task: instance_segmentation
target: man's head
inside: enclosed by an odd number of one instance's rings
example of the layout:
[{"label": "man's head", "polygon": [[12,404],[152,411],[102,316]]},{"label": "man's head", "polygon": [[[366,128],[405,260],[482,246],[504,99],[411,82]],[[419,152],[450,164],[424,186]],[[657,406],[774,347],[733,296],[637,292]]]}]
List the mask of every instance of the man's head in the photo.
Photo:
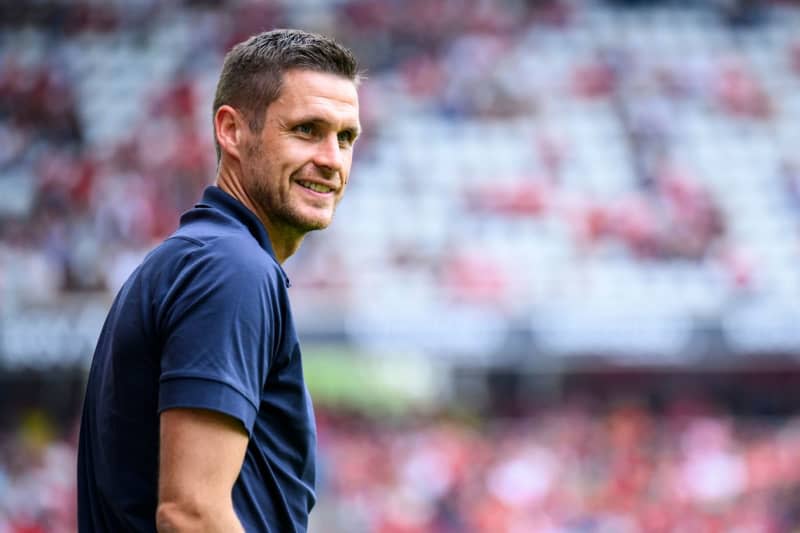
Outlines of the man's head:
[{"label": "man's head", "polygon": [[[265,110],[278,96],[281,90],[284,72],[293,69],[301,69],[332,74],[351,80],[357,87],[361,76],[357,62],[351,51],[328,37],[293,29],[278,29],[255,35],[233,47],[226,55],[216,90],[213,105],[213,115],[223,105],[229,105],[242,113],[254,133],[259,133],[263,127]],[[219,142],[214,138],[218,163],[221,156]]]},{"label": "man's head", "polygon": [[352,53],[329,38],[295,30],[276,30],[257,35],[235,46],[225,59],[214,102],[215,137],[220,165],[218,180],[226,173],[234,176],[241,193],[267,227],[273,240],[298,238],[309,231],[326,227],[330,223],[335,206],[341,198],[349,175],[354,141],[359,132],[357,85],[361,76]]}]

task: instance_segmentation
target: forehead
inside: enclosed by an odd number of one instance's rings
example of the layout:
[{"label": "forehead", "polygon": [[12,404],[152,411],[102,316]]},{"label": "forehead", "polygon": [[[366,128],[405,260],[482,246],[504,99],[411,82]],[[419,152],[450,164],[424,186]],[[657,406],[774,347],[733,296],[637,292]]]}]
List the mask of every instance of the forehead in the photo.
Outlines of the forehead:
[{"label": "forehead", "polygon": [[354,82],[344,77],[333,74],[299,69],[292,69],[284,72],[282,86],[279,96],[268,108],[268,112],[288,118],[310,115],[334,122],[342,122],[348,125],[357,125],[359,107],[357,89]]}]

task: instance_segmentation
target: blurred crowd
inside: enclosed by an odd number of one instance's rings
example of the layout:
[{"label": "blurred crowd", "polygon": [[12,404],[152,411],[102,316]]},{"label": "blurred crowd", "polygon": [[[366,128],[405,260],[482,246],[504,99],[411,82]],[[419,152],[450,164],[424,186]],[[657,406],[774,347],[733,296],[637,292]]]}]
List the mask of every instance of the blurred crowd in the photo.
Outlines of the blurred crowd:
[{"label": "blurred crowd", "polygon": [[[196,105],[192,85],[175,80],[150,96],[137,124],[111,144],[88,143],[85,137],[85,126],[75,89],[75,82],[58,52],[58,37],[55,52],[48,51],[32,63],[6,49],[0,64],[0,137],[5,141],[0,156],[0,170],[7,180],[20,175],[35,185],[27,207],[23,212],[1,213],[0,240],[5,248],[28,251],[44,260],[43,277],[55,280],[30,279],[22,283],[65,290],[106,289],[112,272],[105,270],[118,252],[149,245],[175,228],[177,214],[195,201],[208,179],[212,152],[197,139],[199,133],[190,125]],[[148,128],[156,128],[173,133],[153,150]]]},{"label": "blurred crowd", "polygon": [[[790,533],[800,520],[800,420],[793,418],[740,418],[702,402],[675,400],[659,414],[632,401],[604,409],[576,401],[530,413],[522,418],[484,418],[465,413],[374,418],[335,409],[318,408],[320,465],[317,508],[312,514],[312,533],[561,533],[576,532],[640,533]],[[32,411],[23,416],[16,430],[0,433],[0,533],[69,533],[75,530],[74,464],[76,451],[74,438],[57,438],[52,424],[42,412]]]},{"label": "blurred crowd", "polygon": [[77,438],[63,437],[65,429],[42,410],[32,409],[18,414],[14,423],[6,426],[0,434],[0,533],[74,533],[77,529],[76,508],[77,504],[76,485]]},{"label": "blurred crowd", "polygon": [[[48,0],[21,3],[0,0],[0,312],[12,297],[45,304],[77,291],[112,291],[146,251],[176,227],[178,214],[192,205],[215,174],[209,98],[224,52],[235,42],[269,27],[298,26],[331,34],[353,48],[369,74],[360,91],[365,136],[358,143],[352,189],[340,216],[351,222],[307,243],[290,269],[296,292],[314,298],[338,317],[362,290],[365,302],[383,302],[378,291],[393,283],[396,294],[376,315],[387,316],[409,298],[434,293],[446,301],[504,308],[509,300],[562,302],[558,283],[582,283],[575,271],[599,258],[622,259],[640,269],[681,263],[723,274],[709,279],[735,294],[750,293],[775,280],[773,249],[784,277],[795,275],[800,245],[800,127],[800,46],[798,9],[790,2],[586,2],[571,0],[499,0],[469,3],[453,0],[270,2],[209,0],[108,2]],[[513,420],[429,416],[381,421],[320,409],[320,505],[315,514],[323,532],[431,533],[480,532],[788,532],[800,522],[800,420],[741,419],[700,404],[676,402],[662,414],[628,404],[600,414],[582,405],[556,407]],[[32,411],[14,428],[0,431],[0,533],[74,532],[74,438],[61,438],[45,415]],[[773,292],[789,299],[799,296],[797,281]],[[641,20],[660,31],[641,41]],[[440,307],[418,305],[410,312],[427,316]],[[587,284],[574,290],[580,302],[590,294]],[[635,284],[624,269],[619,285]],[[296,297],[301,321],[305,302]]]},{"label": "blurred crowd", "polygon": [[800,520],[800,423],[799,419],[763,420],[738,419],[698,403],[676,401],[662,416],[634,404],[620,405],[600,415],[578,405],[548,409],[524,419],[471,422],[450,418],[377,423],[339,415],[322,415],[320,423],[320,442],[324,460],[322,502],[336,508],[324,517],[324,531],[392,533],[444,533],[613,532],[772,533],[794,531]]},{"label": "blurred crowd", "polygon": [[[729,272],[731,288],[746,288],[752,282],[754,254],[731,233],[731,211],[707,183],[707,177],[677,150],[687,141],[672,119],[689,109],[702,108],[703,118],[724,117],[740,125],[770,126],[781,115],[781,100],[732,41],[721,47],[719,60],[707,65],[654,61],[623,40],[591,39],[570,53],[564,69],[553,71],[551,50],[541,44],[541,35],[579,34],[592,12],[614,16],[607,8],[567,0],[482,2],[466,10],[456,1],[379,2],[364,0],[312,4],[200,1],[167,4],[144,0],[110,3],[53,1],[19,5],[0,3],[5,30],[0,45],[0,177],[20,200],[0,209],[0,286],[28,298],[50,300],[60,291],[114,289],[144,251],[175,228],[178,213],[192,205],[215,172],[207,96],[223,53],[233,43],[262,28],[299,24],[332,34],[355,49],[369,74],[361,93],[365,134],[356,156],[373,175],[362,175],[363,182],[375,181],[398,165],[381,155],[394,143],[384,135],[402,115],[453,123],[528,119],[536,131],[520,144],[526,153],[514,180],[501,175],[465,182],[444,193],[457,194],[456,216],[464,219],[553,220],[568,227],[569,247],[580,256],[612,245],[632,261],[711,261]],[[575,176],[599,171],[591,161],[578,164],[585,142],[551,126],[556,102],[579,106],[604,105],[617,133],[607,146],[626,152],[624,168],[607,168],[606,172],[633,176],[620,194],[598,196],[575,187]],[[474,264],[467,251],[454,246],[426,255],[427,267],[457,292],[476,292],[491,301],[507,273],[500,262]],[[112,50],[123,40],[133,53],[146,57],[143,67],[127,73],[124,63],[110,73],[109,86],[131,77],[145,84],[138,92],[91,93],[86,80],[99,74],[80,69],[84,39],[91,39]],[[763,169],[789,197],[796,194],[797,162],[787,153]],[[114,118],[113,108],[92,114],[87,110],[104,95],[112,106],[127,98],[136,99],[133,120]],[[800,41],[793,39],[778,49],[785,56],[775,64],[797,78],[800,73]],[[153,42],[184,18],[192,27],[170,50],[154,48]],[[406,176],[410,202],[441,176],[436,168],[429,177]],[[173,63],[164,77],[147,78],[148,61],[173,53]],[[387,252],[380,267],[399,272],[410,269],[407,254]],[[707,23],[716,32],[746,32],[710,8],[695,8],[718,14]],[[358,237],[350,236],[308,251],[326,258]],[[386,235],[386,250],[420,249],[420,243]],[[381,186],[374,183],[355,184],[381,205]],[[768,16],[739,17],[753,26],[771,24]],[[725,2],[726,7],[740,4],[766,14],[766,4]],[[604,144],[602,125],[591,126],[597,144]],[[467,164],[453,158],[448,172],[461,172]],[[347,275],[347,260],[335,274]],[[449,200],[436,200],[445,211]],[[381,222],[361,219],[361,226]],[[423,168],[406,168],[418,175]]]}]

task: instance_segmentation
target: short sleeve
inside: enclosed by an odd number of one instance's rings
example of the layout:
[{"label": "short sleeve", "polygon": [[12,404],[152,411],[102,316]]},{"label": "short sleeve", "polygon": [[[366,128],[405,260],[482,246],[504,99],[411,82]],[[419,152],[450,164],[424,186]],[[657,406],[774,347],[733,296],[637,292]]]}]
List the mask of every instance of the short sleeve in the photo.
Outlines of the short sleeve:
[{"label": "short sleeve", "polygon": [[261,261],[247,262],[224,250],[209,250],[207,244],[191,253],[164,297],[158,319],[163,341],[161,356],[159,391],[159,412],[172,408],[203,408],[229,415],[241,421],[247,431],[251,433],[269,367],[277,316],[273,313],[274,297],[268,269],[260,268]]}]

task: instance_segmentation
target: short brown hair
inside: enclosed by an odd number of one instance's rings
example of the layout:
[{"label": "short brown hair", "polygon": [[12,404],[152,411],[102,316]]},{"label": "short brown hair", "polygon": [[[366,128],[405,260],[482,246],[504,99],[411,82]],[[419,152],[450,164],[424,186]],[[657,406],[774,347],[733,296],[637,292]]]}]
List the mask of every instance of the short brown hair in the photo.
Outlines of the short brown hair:
[{"label": "short brown hair", "polygon": [[[225,56],[213,103],[213,117],[222,105],[229,105],[240,111],[247,119],[249,128],[257,134],[264,127],[264,111],[280,94],[284,72],[293,68],[298,68],[339,75],[358,83],[361,75],[357,62],[351,51],[332,39],[321,35],[294,29],[276,29],[255,35],[236,45]],[[214,139],[218,162],[222,153],[215,134]]]}]

